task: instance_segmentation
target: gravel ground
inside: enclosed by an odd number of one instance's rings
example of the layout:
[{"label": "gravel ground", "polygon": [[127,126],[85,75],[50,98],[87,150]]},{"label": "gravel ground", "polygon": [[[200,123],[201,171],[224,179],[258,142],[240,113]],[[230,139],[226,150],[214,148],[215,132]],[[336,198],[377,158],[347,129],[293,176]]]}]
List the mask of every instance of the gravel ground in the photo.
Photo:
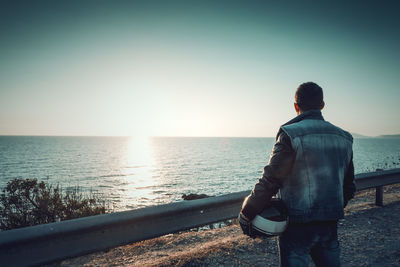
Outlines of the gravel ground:
[{"label": "gravel ground", "polygon": [[[196,232],[187,232],[172,234],[157,238],[114,248],[107,251],[99,252],[58,262],[47,266],[278,266],[279,262],[276,238],[252,239],[242,234],[239,225],[234,225],[223,228]],[[351,201],[345,211],[345,219],[339,222],[339,238],[341,245],[341,260],[343,266],[400,266],[400,185],[384,187],[384,207],[378,207],[374,205],[375,191],[371,190],[358,193],[355,199]]]}]

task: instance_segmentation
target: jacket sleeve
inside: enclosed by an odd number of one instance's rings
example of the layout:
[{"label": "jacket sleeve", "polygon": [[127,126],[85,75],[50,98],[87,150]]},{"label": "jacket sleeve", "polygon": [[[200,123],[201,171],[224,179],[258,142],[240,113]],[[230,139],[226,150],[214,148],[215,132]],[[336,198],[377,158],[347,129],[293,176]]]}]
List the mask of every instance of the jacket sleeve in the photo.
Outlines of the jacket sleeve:
[{"label": "jacket sleeve", "polygon": [[356,190],[356,187],[354,177],[354,170],[353,157],[352,155],[351,160],[348,169],[344,178],[343,185],[343,194],[344,202],[344,206],[345,208],[349,200],[353,198]]},{"label": "jacket sleeve", "polygon": [[255,186],[252,191],[245,206],[242,208],[241,212],[247,219],[251,220],[265,208],[268,206],[271,199],[278,191],[281,186],[283,181],[292,169],[295,156],[295,153],[291,145],[290,138],[286,133],[282,131],[279,134],[276,142],[271,153],[269,162],[264,168],[262,177]]}]

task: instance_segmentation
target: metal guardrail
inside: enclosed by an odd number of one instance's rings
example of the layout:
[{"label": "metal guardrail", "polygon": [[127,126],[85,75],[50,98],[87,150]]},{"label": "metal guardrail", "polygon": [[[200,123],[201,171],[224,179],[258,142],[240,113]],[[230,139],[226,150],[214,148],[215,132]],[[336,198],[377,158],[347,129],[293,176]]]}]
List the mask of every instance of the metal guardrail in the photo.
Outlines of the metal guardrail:
[{"label": "metal guardrail", "polygon": [[[100,215],[53,223],[40,225],[0,232],[0,266],[18,266],[37,265],[106,249],[129,243],[135,242],[189,229],[236,217],[240,209],[244,197],[248,195],[250,190],[216,197],[168,204],[128,211]],[[359,174],[356,177],[357,190],[362,190],[377,187],[377,197],[376,204],[382,205],[383,186],[400,182],[400,169]]]},{"label": "metal guardrail", "polygon": [[384,171],[379,171],[367,173],[358,174],[355,178],[357,191],[359,191],[372,188],[376,188],[376,197],[375,204],[379,206],[383,206],[383,186],[398,183],[400,183],[400,168]]}]

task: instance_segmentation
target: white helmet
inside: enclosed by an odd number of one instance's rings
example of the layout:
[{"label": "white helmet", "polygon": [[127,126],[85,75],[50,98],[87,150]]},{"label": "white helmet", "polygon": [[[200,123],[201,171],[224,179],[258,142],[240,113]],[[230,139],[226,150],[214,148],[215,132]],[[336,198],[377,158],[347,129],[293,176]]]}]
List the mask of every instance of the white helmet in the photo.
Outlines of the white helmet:
[{"label": "white helmet", "polygon": [[[272,198],[269,206],[264,209],[260,214],[256,215],[254,219],[251,222],[252,231],[257,235],[264,236],[274,236],[279,235],[285,231],[288,225],[288,212],[286,207],[282,200],[278,198]],[[244,201],[243,206],[245,205],[247,201],[248,196]]]}]

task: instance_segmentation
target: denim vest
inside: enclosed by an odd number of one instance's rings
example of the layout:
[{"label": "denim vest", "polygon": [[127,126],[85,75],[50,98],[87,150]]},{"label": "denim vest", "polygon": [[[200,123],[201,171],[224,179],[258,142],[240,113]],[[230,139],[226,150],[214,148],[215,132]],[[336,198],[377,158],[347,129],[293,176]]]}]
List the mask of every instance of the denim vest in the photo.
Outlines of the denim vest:
[{"label": "denim vest", "polygon": [[325,121],[319,110],[312,110],[302,114],[290,122],[282,126],[281,130],[285,132],[290,138],[292,147],[295,152],[295,159],[293,167],[288,177],[284,180],[280,189],[280,193],[281,197],[287,206],[289,211],[289,220],[292,222],[303,222],[336,220],[344,217],[343,188],[343,180],[352,157],[352,136],[347,132]]}]

